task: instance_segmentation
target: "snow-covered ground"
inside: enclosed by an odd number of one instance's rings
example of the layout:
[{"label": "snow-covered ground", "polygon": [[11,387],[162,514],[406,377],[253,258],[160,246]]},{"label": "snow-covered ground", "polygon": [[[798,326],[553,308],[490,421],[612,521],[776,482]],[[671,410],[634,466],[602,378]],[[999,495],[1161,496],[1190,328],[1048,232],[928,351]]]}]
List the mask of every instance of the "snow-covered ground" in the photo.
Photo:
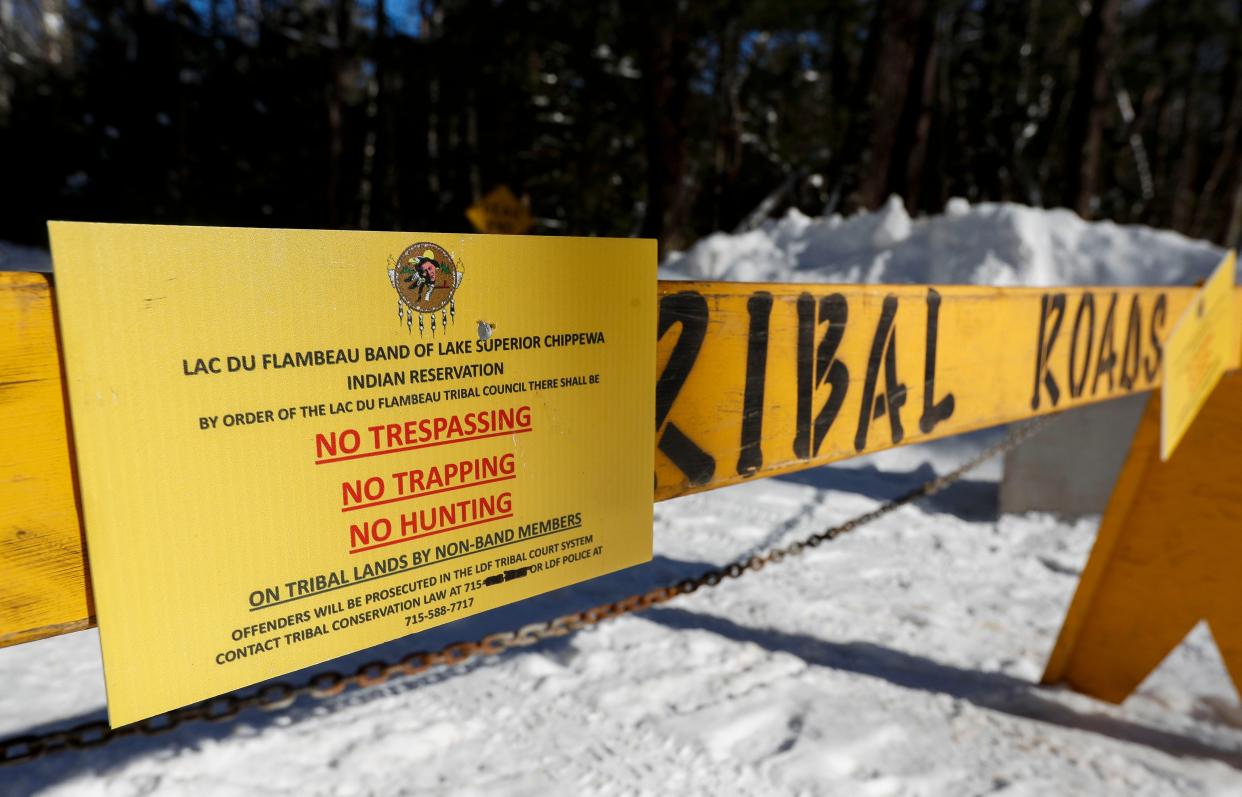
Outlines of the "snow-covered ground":
[{"label": "snow-covered ground", "polygon": [[[0,794],[330,794],[554,794],[1131,795],[1242,794],[1242,712],[1207,630],[1201,626],[1121,708],[1068,692],[1036,685],[1093,540],[1098,517],[1067,524],[1045,515],[997,516],[998,464],[992,462],[946,492],[804,555],[636,615],[500,657],[270,714],[251,712],[232,724],[192,724],[163,736],[133,739],[0,770]],[[854,219],[813,220],[794,214],[743,236],[714,236],[666,264],[664,274],[719,279],[1029,283],[1074,282],[1187,282],[1206,274],[1221,253],[1170,233],[1084,222],[1063,211],[955,203],[944,216],[912,221],[896,204]],[[992,430],[657,504],[654,562],[330,663],[291,679],[511,628],[676,580],[774,543],[794,539],[867,510],[994,442],[1002,432]],[[104,716],[97,635],[87,631],[0,651],[0,737],[40,731]]]}]

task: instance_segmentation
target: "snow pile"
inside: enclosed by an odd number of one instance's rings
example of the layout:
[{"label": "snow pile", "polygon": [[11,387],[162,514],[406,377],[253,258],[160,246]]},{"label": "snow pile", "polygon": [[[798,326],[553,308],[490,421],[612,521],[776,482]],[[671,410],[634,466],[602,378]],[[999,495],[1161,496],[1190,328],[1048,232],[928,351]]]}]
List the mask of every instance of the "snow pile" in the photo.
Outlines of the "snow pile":
[{"label": "snow pile", "polygon": [[50,254],[46,249],[24,246],[0,240],[0,271],[28,271],[51,272],[51,263]]},{"label": "snow pile", "polygon": [[1018,285],[1121,284],[1188,284],[1207,276],[1223,255],[1222,250],[1206,242],[1188,239],[1178,233],[1104,222],[1086,222],[1068,209],[1045,210],[1007,203],[968,204],[965,200],[951,199],[943,215],[912,220],[896,196],[878,211],[844,218],[838,215],[812,219],[795,209],[751,232],[735,235],[716,232],[685,252],[670,255],[661,271],[661,278],[740,281]]}]

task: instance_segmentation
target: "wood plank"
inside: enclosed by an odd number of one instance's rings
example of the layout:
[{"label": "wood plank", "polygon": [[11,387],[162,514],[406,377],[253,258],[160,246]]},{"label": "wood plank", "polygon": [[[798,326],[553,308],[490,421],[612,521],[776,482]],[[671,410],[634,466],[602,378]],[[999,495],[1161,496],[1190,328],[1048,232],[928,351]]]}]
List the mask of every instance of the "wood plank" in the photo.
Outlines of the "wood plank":
[{"label": "wood plank", "polygon": [[1236,576],[1242,564],[1242,538],[1237,532],[1242,520],[1242,458],[1238,454],[1238,441],[1242,434],[1242,371],[1225,374],[1167,462],[1161,461],[1160,396],[1153,397],[1146,410],[1100,526],[1095,543],[1043,677],[1043,683],[1065,682],[1077,691],[1117,704],[1130,695],[1202,619],[1206,621],[1236,689],[1242,692],[1242,596]]},{"label": "wood plank", "polygon": [[[1162,342],[1195,290],[1191,288],[998,288],[951,286],[768,285],[661,281],[658,336],[655,501],[811,467],[865,453],[1018,420],[1151,389],[1159,384]],[[43,275],[0,274],[0,466],[0,647],[93,625],[83,540],[74,489],[50,286]]]},{"label": "wood plank", "polygon": [[46,275],[0,272],[0,647],[89,627],[94,622],[91,595],[86,579],[85,548],[75,496],[70,449],[51,291]]},{"label": "wood plank", "polygon": [[660,283],[655,500],[806,468],[900,445],[948,436],[1152,389],[1161,378],[1162,342],[1196,290],[1192,288],[1001,288],[966,286],[886,286],[746,285],[734,283]]}]

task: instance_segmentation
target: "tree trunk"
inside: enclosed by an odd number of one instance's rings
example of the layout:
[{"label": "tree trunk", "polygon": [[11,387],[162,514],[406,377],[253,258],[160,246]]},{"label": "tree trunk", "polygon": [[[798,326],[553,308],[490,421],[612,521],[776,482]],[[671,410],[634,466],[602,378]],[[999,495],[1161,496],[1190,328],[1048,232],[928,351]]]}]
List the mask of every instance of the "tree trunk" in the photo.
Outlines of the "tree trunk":
[{"label": "tree trunk", "polygon": [[1237,177],[1237,186],[1232,199],[1232,205],[1227,230],[1223,239],[1224,245],[1229,248],[1236,249],[1242,246],[1242,169],[1239,169]]},{"label": "tree trunk", "polygon": [[72,55],[72,38],[65,19],[65,5],[64,0],[41,0],[42,12],[41,19],[43,26],[45,56],[49,63],[59,66],[64,66],[70,59]]},{"label": "tree trunk", "polygon": [[348,60],[347,48],[351,39],[352,23],[352,0],[335,0],[334,9],[335,46],[332,55],[332,68],[333,80],[329,86],[328,117],[328,202],[329,222],[332,227],[339,227],[343,224],[344,214],[341,201],[344,146],[344,95],[347,88]]},{"label": "tree trunk", "polygon": [[1199,114],[1195,112],[1198,104],[1193,83],[1183,99],[1179,139],[1181,156],[1176,161],[1175,181],[1172,193],[1172,201],[1171,218],[1169,224],[1172,228],[1186,234],[1191,234],[1190,226],[1197,200],[1196,181],[1199,165]]},{"label": "tree trunk", "polygon": [[719,57],[715,93],[717,104],[717,128],[714,157],[714,186],[712,221],[712,229],[727,229],[738,222],[733,191],[740,169],[741,151],[741,117],[739,93],[739,70],[740,26],[736,18],[731,18],[726,22],[718,41]]},{"label": "tree trunk", "polygon": [[[375,30],[371,54],[373,70],[367,86],[367,127],[364,139],[358,197],[359,201],[359,228],[372,229],[383,225],[384,208],[383,158],[387,154],[381,141],[382,114],[384,109],[387,62],[386,55],[388,18],[385,0],[376,0],[374,19]],[[380,202],[380,210],[375,206]]]},{"label": "tree trunk", "polygon": [[1078,68],[1073,100],[1068,114],[1063,202],[1085,219],[1093,215],[1096,194],[1104,125],[1109,106],[1108,69],[1115,48],[1120,0],[1091,0],[1091,7],[1084,23],[1079,43]]},{"label": "tree trunk", "polygon": [[[0,0],[0,48],[7,52],[16,52],[16,39],[14,27],[15,11],[15,0]],[[10,75],[10,58],[0,58],[0,124],[7,125],[9,115],[11,111],[12,96],[15,86],[15,82]]]},{"label": "tree trunk", "polygon": [[841,145],[833,156],[833,162],[829,172],[829,184],[832,188],[832,195],[825,209],[826,213],[836,211],[839,202],[848,211],[859,207],[859,198],[856,191],[861,175],[865,170],[864,158],[867,152],[867,138],[869,134],[871,113],[870,90],[875,78],[887,14],[889,0],[878,0],[869,23],[867,36],[859,63],[853,92],[849,95],[846,128]]},{"label": "tree trunk", "polygon": [[[1225,232],[1224,214],[1219,212],[1230,199],[1230,191],[1218,201],[1216,195],[1227,176],[1234,171],[1235,156],[1242,136],[1242,80],[1238,80],[1238,71],[1242,66],[1242,45],[1236,35],[1232,40],[1222,74],[1220,101],[1222,109],[1222,121],[1220,129],[1219,150],[1203,189],[1197,192],[1199,201],[1192,227],[1194,235],[1198,237],[1213,238]],[[1238,15],[1242,18],[1242,8]]]},{"label": "tree trunk", "polygon": [[898,148],[912,146],[921,113],[923,80],[931,47],[931,38],[934,31],[935,0],[906,0],[890,4],[883,12],[877,58],[869,95],[866,146],[860,162],[861,169],[856,196],[858,206],[870,209],[880,206],[889,191],[904,189],[909,152]]},{"label": "tree trunk", "polygon": [[645,129],[647,160],[647,205],[642,229],[644,236],[659,240],[661,253],[682,248],[688,242],[687,233],[691,197],[687,182],[690,86],[689,35],[685,24],[680,24],[674,4],[652,4],[644,13],[648,24],[641,42],[642,82],[645,104]]},{"label": "tree trunk", "polygon": [[932,117],[938,74],[938,41],[934,3],[924,19],[909,83],[909,88],[898,133],[898,137],[888,176],[888,191],[903,197],[906,207],[913,213],[924,207],[922,184],[928,152]]}]

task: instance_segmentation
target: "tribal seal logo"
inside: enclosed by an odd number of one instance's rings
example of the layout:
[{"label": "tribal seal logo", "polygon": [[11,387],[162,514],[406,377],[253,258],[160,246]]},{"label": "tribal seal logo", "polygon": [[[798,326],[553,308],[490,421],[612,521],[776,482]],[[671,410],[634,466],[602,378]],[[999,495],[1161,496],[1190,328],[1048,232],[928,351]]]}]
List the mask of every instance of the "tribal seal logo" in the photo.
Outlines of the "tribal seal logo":
[{"label": "tribal seal logo", "polygon": [[437,313],[440,328],[446,329],[450,321],[455,319],[455,294],[462,280],[462,273],[447,250],[436,244],[421,241],[406,248],[388,270],[389,280],[398,295],[398,316],[412,333],[416,315],[420,334],[424,334],[425,320],[429,316],[432,335],[437,331]]}]

